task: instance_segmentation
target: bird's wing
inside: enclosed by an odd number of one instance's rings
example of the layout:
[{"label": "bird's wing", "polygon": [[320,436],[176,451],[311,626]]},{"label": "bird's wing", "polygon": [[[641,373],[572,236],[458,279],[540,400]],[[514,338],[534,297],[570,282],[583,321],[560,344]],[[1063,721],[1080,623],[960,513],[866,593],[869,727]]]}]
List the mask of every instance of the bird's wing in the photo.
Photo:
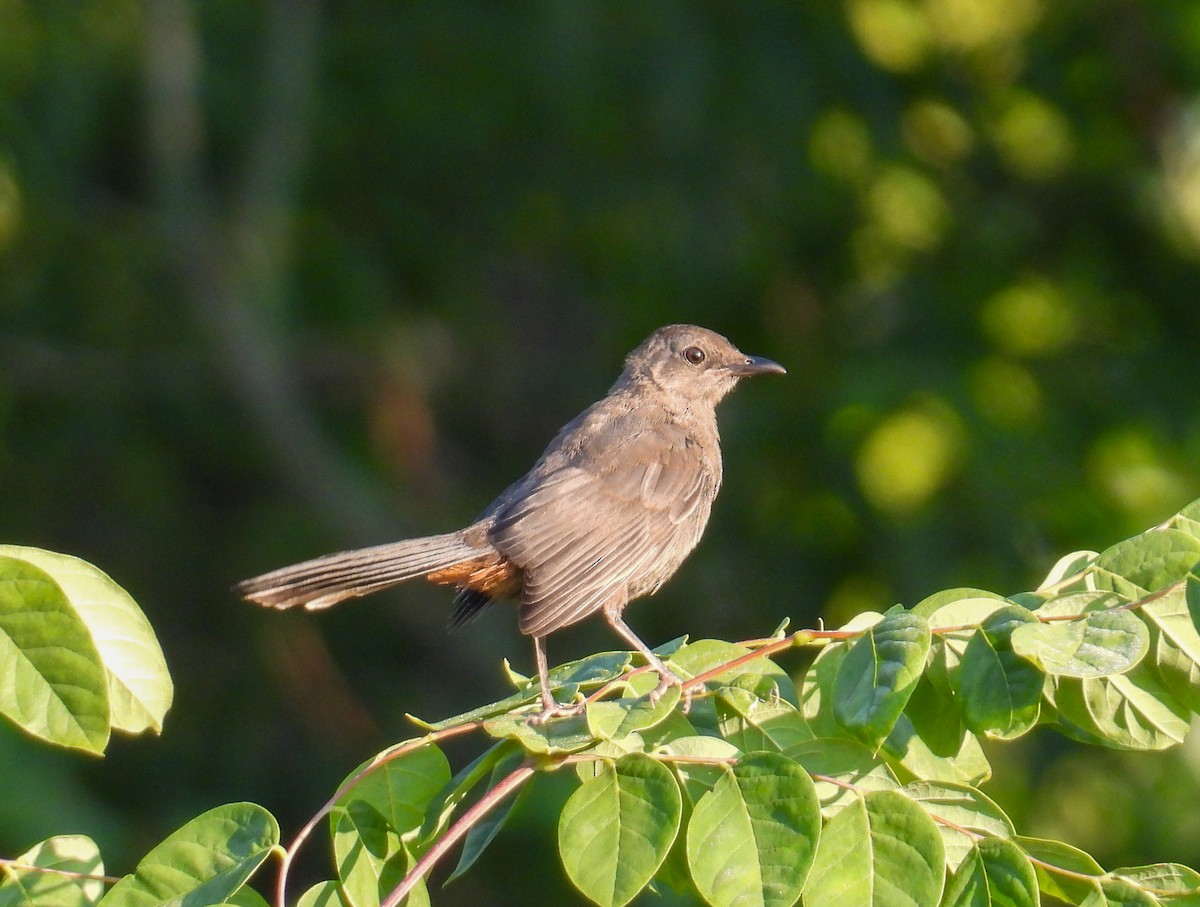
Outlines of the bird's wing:
[{"label": "bird's wing", "polygon": [[[715,480],[695,444],[684,431],[670,424],[624,432],[618,424],[605,433],[606,443],[588,443],[588,457],[539,477],[497,515],[489,536],[493,545],[525,572],[521,628],[525,634],[543,636],[589,615],[617,596],[627,599],[630,580],[647,570],[662,569],[662,551],[680,538],[699,534],[689,530],[688,519],[696,516]],[[654,584],[666,580],[678,561],[653,580]]]}]

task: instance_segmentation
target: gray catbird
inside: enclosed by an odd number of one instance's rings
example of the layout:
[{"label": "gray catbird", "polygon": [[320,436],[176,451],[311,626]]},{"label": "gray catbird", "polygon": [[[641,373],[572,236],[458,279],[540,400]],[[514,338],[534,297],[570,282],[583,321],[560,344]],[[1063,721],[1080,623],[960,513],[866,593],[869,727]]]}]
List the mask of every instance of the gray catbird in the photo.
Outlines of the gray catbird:
[{"label": "gray catbird", "polygon": [[551,633],[601,610],[612,628],[647,660],[661,679],[652,697],[681,682],[621,618],[630,600],[653,593],[672,576],[702,536],[723,477],[715,405],[745,376],[786,372],[777,362],[744,354],[718,333],[688,324],[659,328],[626,358],[624,370],[608,394],[561,429],[529,473],[507,488],[474,522],[463,530],[329,555],[271,572],[240,583],[235,590],[247,599],[269,607],[320,609],[418,577],[457,587],[452,626],[466,622],[497,598],[520,601],[520,631],[533,637],[543,708],[540,720],[576,711],[557,704],[550,690],[544,639]]}]

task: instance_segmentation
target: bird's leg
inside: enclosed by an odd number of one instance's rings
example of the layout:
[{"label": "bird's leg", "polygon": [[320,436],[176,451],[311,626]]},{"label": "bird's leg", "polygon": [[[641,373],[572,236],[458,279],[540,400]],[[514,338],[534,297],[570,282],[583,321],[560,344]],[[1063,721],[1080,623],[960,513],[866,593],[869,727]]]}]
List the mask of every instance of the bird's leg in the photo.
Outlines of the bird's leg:
[{"label": "bird's leg", "polygon": [[545,638],[541,636],[533,636],[535,658],[540,686],[542,706],[542,712],[531,716],[529,720],[531,724],[541,724],[554,718],[575,716],[582,712],[586,704],[582,702],[569,705],[560,705],[554,697],[550,689],[548,664],[545,646]]},{"label": "bird's leg", "polygon": [[650,701],[655,703],[663,695],[670,686],[675,685],[681,688],[685,714],[690,709],[691,691],[683,687],[684,681],[668,668],[664,662],[642,641],[624,621],[618,608],[605,607],[604,612],[611,627],[643,656],[651,667],[660,677],[659,683],[649,695]]}]

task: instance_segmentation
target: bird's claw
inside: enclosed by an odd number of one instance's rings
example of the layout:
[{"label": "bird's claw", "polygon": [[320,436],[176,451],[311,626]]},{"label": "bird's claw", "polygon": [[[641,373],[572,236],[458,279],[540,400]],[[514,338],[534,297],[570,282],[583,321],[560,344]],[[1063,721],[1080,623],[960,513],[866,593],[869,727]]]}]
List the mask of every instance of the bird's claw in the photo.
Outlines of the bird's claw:
[{"label": "bird's claw", "polygon": [[685,685],[685,681],[669,670],[664,668],[658,672],[660,680],[657,686],[649,693],[648,698],[651,705],[655,705],[671,686],[676,686],[680,688],[680,699],[683,705],[682,711],[686,715],[690,710],[693,691]]}]

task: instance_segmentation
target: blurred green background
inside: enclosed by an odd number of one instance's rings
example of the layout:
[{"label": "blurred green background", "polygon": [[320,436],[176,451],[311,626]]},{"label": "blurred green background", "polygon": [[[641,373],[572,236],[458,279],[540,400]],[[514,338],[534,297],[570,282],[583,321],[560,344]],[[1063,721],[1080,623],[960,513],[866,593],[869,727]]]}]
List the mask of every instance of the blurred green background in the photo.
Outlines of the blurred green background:
[{"label": "blurred green background", "polygon": [[[361,759],[411,732],[404,712],[437,719],[505,694],[500,659],[530,672],[531,650],[503,609],[447,638],[448,591],[411,586],[318,616],[259,612],[227,591],[236,579],[328,551],[461,526],[531,463],[557,428],[610,385],[625,353],[660,323],[700,322],[789,367],[789,377],[752,383],[723,405],[727,481],[704,544],[663,592],[627,612],[643,638],[764,636],[786,615],[806,626],[967,584],[1009,593],[1033,587],[1061,553],[1104,546],[1157,523],[1200,494],[1200,5],[1190,0],[876,0],[727,3],[398,3],[204,0],[0,0],[0,540],[74,553],[104,568],[142,604],[160,635],[178,688],[162,739],[117,740],[103,761],[56,753],[0,730],[0,853],[13,855],[49,833],[91,833],[117,873],[188,817],[230,799],[260,801],[293,833]],[[1064,837],[1111,865],[1171,859],[1200,865],[1200,745],[1136,757],[1076,748],[1046,731],[992,750],[995,795],[1028,834]],[[434,897],[437,904],[572,902],[554,850],[554,783],[541,787],[473,873]],[[552,661],[615,645],[601,622],[553,638]],[[303,879],[329,873],[319,846],[299,867]]]}]

